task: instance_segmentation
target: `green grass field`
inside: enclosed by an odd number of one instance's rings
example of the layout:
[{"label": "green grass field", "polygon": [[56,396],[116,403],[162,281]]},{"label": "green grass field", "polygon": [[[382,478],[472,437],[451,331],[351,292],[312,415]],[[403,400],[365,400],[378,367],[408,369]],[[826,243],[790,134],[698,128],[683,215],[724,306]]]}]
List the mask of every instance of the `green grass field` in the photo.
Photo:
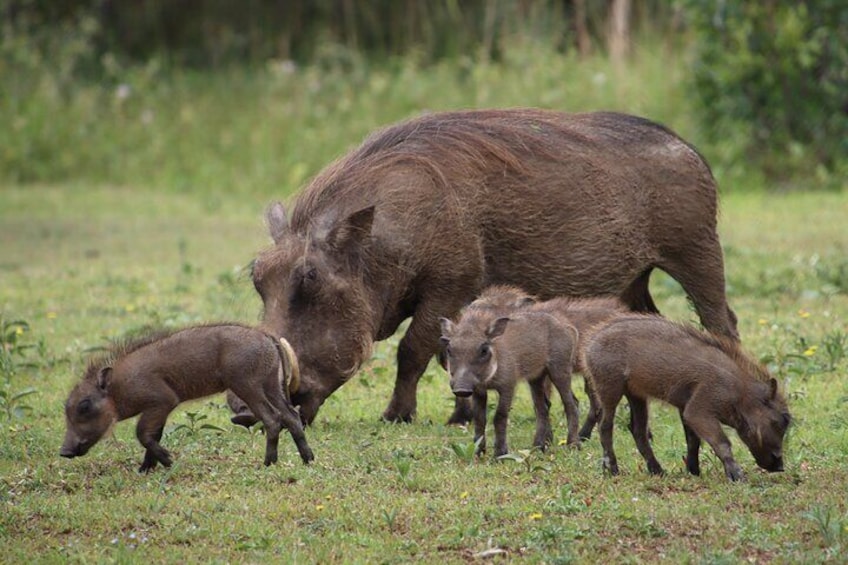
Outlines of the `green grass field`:
[{"label": "green grass field", "polygon": [[[704,147],[683,82],[688,64],[667,45],[646,50],[623,72],[599,57],[586,61],[554,55],[531,44],[511,50],[502,65],[478,64],[471,57],[422,69],[411,58],[386,71],[358,61],[351,69],[277,67],[252,72],[230,71],[212,77],[165,73],[153,66],[127,70],[111,84],[62,84],[46,75],[15,83],[15,95],[0,99],[0,115],[13,127],[0,129],[0,506],[0,562],[462,563],[487,558],[541,562],[812,563],[848,561],[848,265],[848,192],[816,192],[813,179],[805,192],[767,193],[761,176],[732,161],[734,139]],[[172,469],[137,475],[143,452],[134,435],[134,421],[123,422],[85,457],[66,461],[58,455],[64,431],[63,402],[93,351],[116,338],[152,325],[174,327],[216,319],[257,323],[262,307],[244,268],[268,241],[261,214],[270,200],[288,197],[304,180],[375,128],[424,110],[491,106],[536,106],[574,110],[619,108],[664,122],[703,148],[723,188],[720,229],[727,260],[728,292],[746,348],[769,365],[784,387],[795,421],[786,441],[786,473],[761,473],[734,433],[735,454],[750,481],[730,485],[717,458],[704,449],[700,479],[684,473],[685,442],[676,411],[655,405],[652,421],[655,451],[669,475],[648,477],[621,415],[615,439],[622,476],[603,477],[597,438],[575,451],[558,446],[545,454],[528,451],[535,426],[527,388],[521,388],[508,428],[514,460],[473,459],[470,430],[444,426],[453,403],[445,373],[433,363],[420,382],[417,421],[405,426],[379,422],[393,387],[396,338],[378,345],[369,364],[325,403],[307,435],[317,460],[304,467],[287,435],[281,439],[281,462],[263,468],[264,436],[232,426],[221,396],[184,405],[172,414],[163,442],[175,457]],[[652,279],[652,291],[662,312],[678,321],[695,319],[677,283],[659,273]],[[565,423],[558,409],[555,434],[561,440]],[[587,404],[579,377],[574,386],[584,410]]]},{"label": "green grass field", "polygon": [[[724,196],[720,228],[726,250],[729,291],[746,347],[769,362],[784,386],[796,421],[786,441],[787,472],[780,474],[761,473],[734,434],[735,455],[750,476],[748,484],[729,484],[718,460],[706,449],[701,478],[687,476],[681,461],[686,446],[675,411],[655,405],[652,422],[655,450],[670,474],[660,479],[648,476],[622,420],[615,435],[623,474],[615,479],[602,476],[597,438],[576,452],[560,446],[545,454],[529,453],[534,415],[524,387],[510,419],[511,448],[519,460],[498,462],[469,458],[470,430],[443,426],[452,406],[445,373],[433,364],[421,382],[418,419],[411,425],[391,425],[377,421],[388,400],[394,376],[394,339],[382,344],[358,376],[327,401],[307,434],[318,460],[303,467],[288,436],[281,440],[281,463],[263,468],[264,436],[230,425],[222,396],[184,405],[172,414],[163,444],[175,455],[174,467],[143,476],[135,473],[142,456],[132,421],[123,422],[85,457],[67,461],[57,456],[64,429],[62,405],[69,389],[81,376],[89,350],[149,324],[175,326],[217,318],[256,322],[261,305],[243,268],[267,241],[260,216],[270,195],[250,198],[220,194],[205,198],[142,190],[69,186],[3,187],[0,191],[0,306],[5,326],[0,439],[0,541],[6,562],[176,561],[229,562],[465,562],[483,555],[547,563],[591,560],[695,562],[843,562],[848,556],[848,509],[844,495],[848,464],[848,335],[848,239],[842,222],[848,215],[848,198],[838,193]],[[659,275],[652,283],[657,302],[667,315],[685,321],[694,317],[674,281]],[[558,410],[555,434],[562,439],[565,424]],[[22,333],[12,322],[18,319],[29,325]],[[37,392],[14,399],[30,388]]]}]

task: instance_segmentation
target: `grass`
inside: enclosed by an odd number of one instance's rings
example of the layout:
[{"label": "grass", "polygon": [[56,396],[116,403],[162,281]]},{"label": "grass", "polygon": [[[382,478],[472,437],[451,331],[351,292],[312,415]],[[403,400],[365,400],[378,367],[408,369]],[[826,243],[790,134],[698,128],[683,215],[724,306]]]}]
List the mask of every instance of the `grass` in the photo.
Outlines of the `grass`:
[{"label": "grass", "polygon": [[[174,468],[145,475],[135,473],[142,455],[131,422],[124,422],[86,457],[69,461],[57,457],[64,427],[62,407],[68,389],[80,378],[88,352],[112,338],[151,324],[180,325],[213,318],[256,322],[261,306],[242,268],[267,241],[260,217],[265,201],[221,193],[206,199],[160,191],[61,186],[5,187],[0,192],[0,306],[5,320],[26,320],[26,331],[14,332],[17,345],[33,344],[14,359],[14,372],[2,383],[10,394],[34,387],[37,392],[23,399],[33,410],[0,418],[0,542],[9,561],[140,561],[433,562],[465,562],[479,556],[522,558],[530,562],[615,561],[734,562],[745,560],[789,562],[844,561],[848,550],[848,508],[841,494],[848,466],[846,351],[832,363],[823,343],[845,329],[848,305],[842,282],[820,273],[838,273],[847,241],[837,219],[848,213],[848,201],[840,194],[726,195],[720,229],[727,249],[730,294],[747,347],[767,359],[784,383],[796,421],[786,442],[787,472],[773,475],[757,472],[752,458],[737,439],[734,452],[751,478],[747,484],[728,484],[716,457],[705,452],[702,478],[686,476],[681,459],[686,445],[674,411],[656,406],[652,421],[655,449],[670,475],[649,478],[622,421],[616,435],[623,476],[603,478],[596,438],[576,452],[559,447],[546,454],[527,452],[534,429],[529,393],[522,389],[511,420],[510,437],[514,460],[473,459],[469,430],[444,426],[451,404],[443,371],[432,365],[421,382],[418,419],[412,425],[389,425],[377,421],[393,384],[395,339],[382,343],[361,374],[328,400],[307,435],[318,459],[309,467],[301,465],[290,440],[283,438],[280,465],[263,468],[263,435],[231,426],[221,396],[184,405],[171,416],[164,443],[175,454]],[[668,315],[681,320],[694,317],[675,283],[662,275],[653,282],[657,301]],[[565,426],[560,416],[555,434],[562,438]]]},{"label": "grass", "polygon": [[[376,127],[427,109],[530,105],[576,110],[599,108],[626,110],[665,122],[700,145],[681,78],[687,73],[685,60],[658,49],[643,52],[623,73],[599,57],[585,62],[552,54],[531,43],[510,51],[504,65],[479,64],[471,57],[422,69],[411,57],[389,69],[371,69],[364,63],[293,69],[272,64],[266,70],[228,71],[220,76],[167,75],[156,68],[117,69],[112,83],[56,86],[46,74],[28,91],[0,99],[0,112],[13,127],[0,129],[0,454],[0,545],[4,562],[435,562],[459,563],[486,558],[546,562],[844,562],[848,557],[848,507],[842,495],[848,470],[848,336],[848,241],[843,225],[848,209],[845,192],[769,194],[750,191],[761,182],[734,169],[719,147],[705,148],[724,189],[720,231],[727,256],[728,291],[746,347],[769,364],[784,385],[796,423],[787,439],[785,474],[762,474],[734,434],[735,454],[751,480],[729,485],[716,458],[704,453],[701,478],[686,476],[681,458],[686,444],[674,410],[653,409],[654,447],[669,476],[649,478],[621,419],[615,436],[622,476],[603,477],[597,438],[577,452],[558,447],[545,454],[527,451],[535,431],[529,393],[521,387],[509,426],[512,460],[475,459],[470,430],[443,426],[452,405],[445,374],[433,364],[421,380],[417,421],[406,426],[378,422],[391,393],[397,337],[382,343],[360,373],[326,402],[307,435],[318,459],[308,467],[301,464],[291,441],[283,437],[279,465],[263,468],[264,436],[230,425],[222,396],[185,404],[172,414],[163,442],[176,460],[172,469],[137,475],[142,449],[134,437],[134,422],[123,422],[85,457],[66,461],[57,455],[64,431],[63,403],[91,353],[111,339],[154,325],[179,326],[208,320],[258,321],[261,305],[244,268],[268,241],[261,214],[269,200],[288,196],[308,177]],[[664,313],[681,321],[695,318],[677,284],[658,272],[651,289]],[[584,408],[587,404],[579,379],[574,386]],[[565,425],[560,416],[554,434],[562,439]]]},{"label": "grass", "polygon": [[683,79],[688,69],[683,46],[648,45],[625,70],[616,67],[600,55],[586,60],[554,53],[549,46],[528,40],[510,47],[502,64],[481,62],[474,52],[458,60],[423,67],[413,56],[376,67],[358,58],[331,58],[309,67],[271,60],[266,67],[229,69],[213,75],[166,71],[154,61],[143,67],[114,67],[114,60],[101,82],[68,82],[63,75],[44,69],[8,76],[10,96],[0,99],[0,114],[8,117],[9,128],[0,128],[0,179],[9,182],[75,182],[137,187],[140,181],[149,186],[199,194],[234,192],[253,195],[271,190],[288,193],[375,128],[429,110],[507,106],[536,106],[572,111],[607,109],[628,111],[663,122],[702,147],[720,175],[731,173],[733,149],[726,143],[707,148],[693,117],[692,104]]}]

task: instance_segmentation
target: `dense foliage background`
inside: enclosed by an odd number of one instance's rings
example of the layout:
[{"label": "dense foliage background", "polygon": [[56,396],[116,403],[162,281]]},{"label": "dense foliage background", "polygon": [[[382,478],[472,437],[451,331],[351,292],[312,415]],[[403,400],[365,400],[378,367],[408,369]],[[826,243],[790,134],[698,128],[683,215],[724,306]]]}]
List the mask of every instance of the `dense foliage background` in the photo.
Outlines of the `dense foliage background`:
[{"label": "dense foliage background", "polygon": [[[727,186],[735,185],[734,178],[757,179],[765,187],[843,186],[848,164],[848,4],[834,0],[739,2],[728,1],[586,0],[437,0],[430,2],[379,0],[244,0],[160,0],[121,2],[114,0],[4,0],[0,14],[3,30],[0,46],[0,81],[7,95],[0,97],[0,115],[7,126],[0,134],[0,177],[15,182],[74,180],[124,184],[146,172],[151,185],[183,189],[221,178],[222,170],[201,170],[189,161],[219,159],[230,185],[300,182],[322,164],[305,157],[290,158],[304,140],[292,143],[284,130],[303,132],[304,124],[290,117],[270,121],[277,133],[259,134],[268,118],[300,95],[349,108],[363,121],[354,131],[361,135],[386,122],[367,117],[370,101],[393,104],[390,119],[401,119],[421,111],[460,107],[537,105],[575,111],[602,108],[640,113],[666,123],[699,145]],[[391,101],[393,83],[415,81],[427,95],[414,100]],[[339,153],[358,140],[347,138],[321,148]],[[279,161],[281,169],[270,173],[257,159]],[[319,110],[310,118],[319,123],[326,113]],[[474,95],[487,88],[504,94]],[[206,123],[201,130],[191,123],[193,117]],[[639,80],[639,97],[629,89]]]}]

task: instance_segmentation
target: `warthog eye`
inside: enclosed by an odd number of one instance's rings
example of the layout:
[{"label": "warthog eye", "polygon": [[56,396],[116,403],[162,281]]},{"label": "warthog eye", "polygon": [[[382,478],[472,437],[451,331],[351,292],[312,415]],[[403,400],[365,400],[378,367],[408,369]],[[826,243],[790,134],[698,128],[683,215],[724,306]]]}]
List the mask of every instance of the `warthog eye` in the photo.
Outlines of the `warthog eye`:
[{"label": "warthog eye", "polygon": [[307,297],[313,296],[317,293],[319,284],[319,277],[316,267],[304,266],[299,273],[300,279],[299,289],[302,294]]},{"label": "warthog eye", "polygon": [[491,355],[491,349],[488,343],[484,343],[480,348],[478,356],[481,361],[486,361]]},{"label": "warthog eye", "polygon": [[77,412],[78,416],[84,417],[90,415],[92,411],[92,402],[89,398],[85,398],[78,404],[77,408]]}]

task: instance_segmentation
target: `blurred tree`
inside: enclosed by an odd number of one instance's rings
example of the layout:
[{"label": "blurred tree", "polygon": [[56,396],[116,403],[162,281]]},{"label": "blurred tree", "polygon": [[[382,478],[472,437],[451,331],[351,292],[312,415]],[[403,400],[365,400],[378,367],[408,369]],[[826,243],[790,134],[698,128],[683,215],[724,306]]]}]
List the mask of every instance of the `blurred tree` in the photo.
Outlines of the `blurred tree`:
[{"label": "blurred tree", "polygon": [[620,64],[625,60],[629,53],[630,49],[630,30],[631,4],[630,0],[611,0],[610,5],[609,30],[609,38],[608,43],[610,56],[614,63]]},{"label": "blurred tree", "polygon": [[7,26],[49,30],[61,26],[73,26],[85,18],[98,24],[95,44],[99,55],[108,52],[136,63],[157,57],[167,64],[211,68],[227,64],[263,63],[272,57],[306,62],[324,57],[341,55],[339,47],[371,57],[383,58],[412,53],[424,62],[469,55],[497,61],[511,37],[547,42],[560,51],[576,50],[585,56],[595,44],[608,50],[613,57],[624,57],[629,49],[631,33],[641,28],[667,33],[660,23],[671,20],[668,0],[427,0],[239,0],[1,0],[0,15]]},{"label": "blurred tree", "polygon": [[745,158],[756,160],[773,180],[796,173],[838,177],[848,173],[848,3],[843,0],[819,0],[739,2],[730,1],[706,2],[690,0],[686,7],[698,36],[693,78],[693,86],[704,128],[716,142],[733,143],[739,136]]},{"label": "blurred tree", "polygon": [[585,58],[591,51],[591,39],[589,33],[587,22],[587,13],[585,0],[573,0],[574,17],[577,48],[580,56]]}]

